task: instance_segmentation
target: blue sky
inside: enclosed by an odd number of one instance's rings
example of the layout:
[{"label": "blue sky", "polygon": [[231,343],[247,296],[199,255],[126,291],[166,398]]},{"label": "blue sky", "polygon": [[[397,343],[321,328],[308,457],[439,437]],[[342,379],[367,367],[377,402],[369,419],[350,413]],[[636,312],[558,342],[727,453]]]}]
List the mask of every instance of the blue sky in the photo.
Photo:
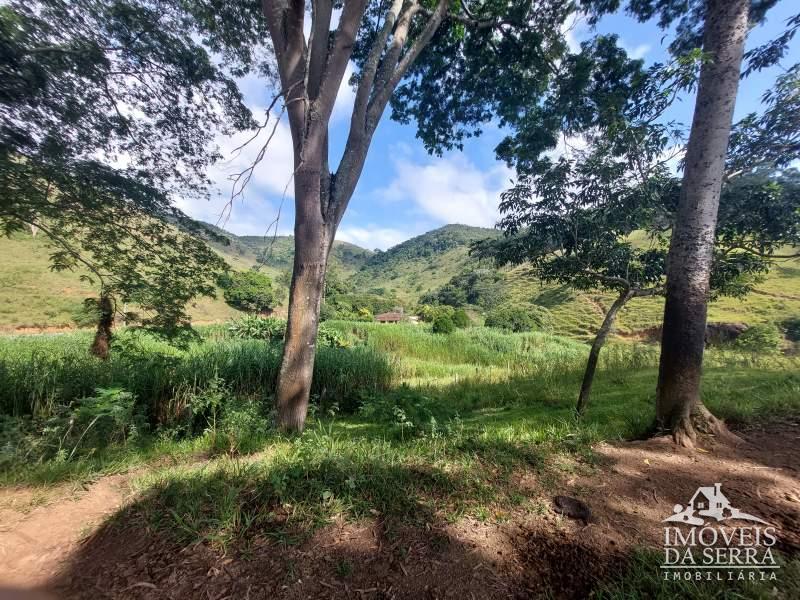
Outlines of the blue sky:
[{"label": "blue sky", "polygon": [[[467,142],[463,151],[447,153],[442,157],[429,156],[415,136],[415,128],[391,122],[387,111],[375,135],[361,179],[336,237],[369,248],[385,249],[413,236],[448,223],[458,223],[490,227],[497,221],[499,196],[514,177],[514,173],[494,158],[494,148],[503,135],[497,127],[486,126],[482,136]],[[269,224],[274,222],[280,207],[279,234],[290,234],[293,227],[293,203],[290,179],[292,168],[291,145],[287,126],[282,121],[242,200],[236,202],[224,226],[234,233],[242,235],[266,235]],[[666,60],[669,40],[654,22],[640,23],[624,14],[607,15],[594,31],[579,21],[569,34],[571,43],[576,44],[596,33],[615,33],[629,54],[650,63]],[[194,217],[216,224],[230,194],[229,174],[241,169],[257,150],[255,143],[236,157],[229,151],[238,145],[238,139],[220,138],[219,143],[226,157],[210,174],[218,190],[208,202],[198,200],[180,202],[181,208]],[[778,67],[753,75],[741,83],[736,109],[736,119],[759,108],[761,96],[771,85],[779,71]],[[783,30],[785,22],[798,9],[795,0],[782,0],[768,15],[767,22],[750,33],[747,47],[755,47],[774,37]],[[347,132],[353,92],[345,84],[340,92],[331,126],[331,160],[335,163]],[[255,111],[269,103],[272,92],[256,80],[241,82],[247,101]],[[690,125],[694,99],[690,94],[678,99],[668,117]],[[785,67],[800,60],[800,45],[796,39],[784,61]]]}]

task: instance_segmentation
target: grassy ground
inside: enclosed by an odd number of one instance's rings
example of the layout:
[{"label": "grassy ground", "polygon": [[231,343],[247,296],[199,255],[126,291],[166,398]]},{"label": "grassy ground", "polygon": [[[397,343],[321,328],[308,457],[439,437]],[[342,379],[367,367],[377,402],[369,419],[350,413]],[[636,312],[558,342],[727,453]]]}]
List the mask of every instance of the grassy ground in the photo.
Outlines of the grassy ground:
[{"label": "grassy ground", "polygon": [[[545,501],[568,478],[601,471],[593,447],[601,440],[630,439],[643,434],[653,419],[657,359],[654,347],[613,343],[604,352],[590,405],[581,423],[573,420],[573,408],[587,351],[584,344],[544,333],[506,334],[480,327],[437,336],[423,327],[332,322],[353,347],[320,351],[314,409],[304,436],[287,438],[268,427],[269,389],[277,362],[277,348],[258,340],[232,340],[221,327],[205,328],[202,339],[181,350],[156,341],[122,337],[108,364],[86,356],[87,334],[4,338],[0,344],[5,409],[28,406],[41,414],[69,404],[93,385],[117,385],[136,392],[146,406],[167,405],[173,412],[209,398],[208,387],[221,378],[226,391],[219,412],[203,413],[201,424],[154,428],[128,441],[59,459],[7,467],[0,480],[2,485],[92,479],[98,475],[142,468],[132,483],[140,495],[134,510],[154,530],[183,544],[202,541],[214,548],[242,552],[261,534],[288,544],[298,543],[334,520],[356,521],[379,513],[388,522],[422,528],[427,523],[456,523],[466,518],[484,523],[502,523],[517,514],[542,514],[550,509]],[[795,359],[712,351],[708,356],[702,397],[712,411],[730,421],[748,423],[800,414],[800,370]],[[598,592],[606,598],[704,596],[689,584],[663,585],[653,579],[646,553],[632,563],[627,576],[607,582]],[[537,493],[522,493],[520,484],[527,477],[535,478]],[[756,597],[744,587],[735,592]]]}]

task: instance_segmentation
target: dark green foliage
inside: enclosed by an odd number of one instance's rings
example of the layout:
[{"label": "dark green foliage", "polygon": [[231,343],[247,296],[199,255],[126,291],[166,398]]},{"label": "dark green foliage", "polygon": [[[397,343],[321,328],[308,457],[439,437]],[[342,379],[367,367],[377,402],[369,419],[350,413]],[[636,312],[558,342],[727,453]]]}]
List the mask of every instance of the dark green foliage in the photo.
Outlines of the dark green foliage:
[{"label": "dark green foliage", "polygon": [[68,405],[59,406],[48,415],[36,415],[20,418],[0,416],[0,431],[3,441],[0,450],[0,467],[5,469],[17,466],[21,463],[38,463],[50,460],[64,462],[90,455],[112,444],[124,444],[130,439],[138,437],[146,425],[135,410],[135,395],[118,388],[98,388],[92,396],[77,399]]},{"label": "dark green foliage", "polygon": [[[286,321],[272,317],[266,318],[255,316],[249,316],[232,322],[228,326],[228,331],[235,337],[245,339],[258,339],[276,343],[283,343],[286,329]],[[345,334],[336,329],[329,327],[323,323],[319,326],[317,338],[317,345],[322,347],[343,348],[349,347],[351,343]]]},{"label": "dark green foliage", "polygon": [[209,436],[211,449],[216,452],[220,452],[232,455],[249,453],[258,449],[270,431],[268,415],[264,414],[265,407],[264,403],[242,398],[235,396],[221,378],[215,377],[208,381],[205,387],[190,395],[187,402],[191,419],[187,433],[194,435],[202,433]]},{"label": "dark green foliage", "polygon": [[539,331],[548,331],[551,327],[551,320],[550,313],[546,308],[534,305],[507,305],[496,308],[486,314],[485,326],[492,327],[514,332]]},{"label": "dark green foliage", "polygon": [[226,302],[230,305],[241,310],[253,313],[271,312],[276,303],[275,293],[270,278],[264,274],[253,270],[227,273],[221,277],[219,283],[222,288]]},{"label": "dark green foliage", "polygon": [[493,307],[502,302],[504,290],[503,275],[495,269],[479,268],[463,272],[453,277],[448,284],[436,290],[423,295],[420,299],[420,304],[442,304],[458,308],[467,304],[479,306],[488,309]]},{"label": "dark green foliage", "polygon": [[[4,234],[36,227],[53,242],[52,268],[89,270],[86,276],[119,305],[136,304],[141,323],[166,332],[179,331],[189,323],[184,307],[195,296],[213,294],[214,280],[225,263],[200,240],[177,232],[171,222],[203,235],[172,203],[173,190],[185,197],[206,193],[205,169],[218,157],[211,145],[217,132],[248,128],[254,123],[235,84],[195,41],[197,29],[178,3],[37,0],[33,2],[11,2],[0,7],[0,115],[0,231]],[[109,166],[122,157],[130,165],[124,168]]]},{"label": "dark green foliage", "polygon": [[780,352],[783,340],[779,329],[773,324],[756,324],[749,327],[739,335],[735,342],[736,349],[757,354],[776,354]]},{"label": "dark green foliage", "polygon": [[449,334],[456,330],[456,326],[451,316],[445,314],[437,315],[432,322],[432,330],[434,333],[445,334]]},{"label": "dark green foliage", "polygon": [[386,295],[384,289],[372,290],[365,292],[360,291],[353,281],[344,277],[339,268],[333,266],[328,268],[326,276],[324,300],[320,320],[330,320],[373,321],[373,315],[391,311],[402,304],[398,299],[391,295]]},{"label": "dark green foliage", "polygon": [[418,308],[417,313],[424,322],[431,323],[441,316],[446,316],[452,320],[455,310],[453,307],[446,305],[432,305],[424,304]]},{"label": "dark green foliage", "polygon": [[781,326],[787,339],[793,342],[800,342],[800,317],[792,317],[781,322]]},{"label": "dark green foliage", "polygon": [[444,285],[436,291],[427,293],[420,298],[420,303],[425,304],[441,304],[453,307],[460,307],[467,304],[467,296],[464,290],[451,283]]}]

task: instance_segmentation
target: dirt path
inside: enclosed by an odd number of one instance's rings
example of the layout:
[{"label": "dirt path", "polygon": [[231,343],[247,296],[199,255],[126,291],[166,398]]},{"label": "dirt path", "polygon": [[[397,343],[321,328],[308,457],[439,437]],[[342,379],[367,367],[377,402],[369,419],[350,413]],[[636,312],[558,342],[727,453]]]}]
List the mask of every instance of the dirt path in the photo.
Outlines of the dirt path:
[{"label": "dirt path", "polygon": [[25,489],[4,489],[0,495],[0,580],[0,586],[30,588],[46,584],[60,569],[64,560],[69,557],[82,539],[94,532],[103,521],[121,508],[127,495],[127,476],[115,475],[102,478],[84,488],[65,485],[49,490]]},{"label": "dirt path", "polygon": [[61,487],[42,500],[28,489],[0,493],[0,584],[30,589],[45,585],[63,598],[456,598],[460,599],[552,596],[558,598],[584,598],[600,579],[623,570],[630,552],[637,547],[661,548],[664,520],[677,504],[686,505],[698,487],[720,485],[736,508],[760,517],[777,527],[780,550],[792,557],[800,554],[800,423],[790,422],[742,432],[748,443],[733,448],[707,439],[700,450],[678,449],[666,439],[598,445],[595,450],[597,463],[593,472],[565,476],[557,491],[588,503],[593,515],[587,523],[566,519],[550,510],[551,491],[545,494],[533,471],[519,480],[520,493],[546,502],[544,510],[521,509],[501,519],[480,522],[469,517],[454,523],[433,521],[422,527],[386,523],[378,515],[357,523],[337,521],[298,545],[286,544],[267,535],[256,535],[242,548],[223,551],[204,544],[181,545],[130,515],[111,526],[99,526],[130,499],[126,476],[109,476],[78,492]]}]

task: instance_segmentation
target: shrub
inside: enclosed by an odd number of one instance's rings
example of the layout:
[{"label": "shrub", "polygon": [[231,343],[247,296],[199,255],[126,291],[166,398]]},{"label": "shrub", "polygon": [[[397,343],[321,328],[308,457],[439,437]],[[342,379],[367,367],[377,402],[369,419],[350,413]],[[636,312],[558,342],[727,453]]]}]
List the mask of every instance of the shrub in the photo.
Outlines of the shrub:
[{"label": "shrub", "polygon": [[452,319],[455,312],[453,307],[446,305],[436,305],[424,304],[418,308],[417,315],[420,316],[423,321],[431,323],[441,316],[445,316]]},{"label": "shrub", "polygon": [[456,309],[453,314],[452,320],[454,324],[457,328],[465,328],[470,325],[470,321],[469,317],[464,309]]},{"label": "shrub", "polygon": [[[234,337],[246,339],[261,339],[273,342],[282,342],[285,336],[286,326],[286,321],[271,317],[265,318],[253,315],[231,322],[227,329]],[[317,340],[318,346],[324,347],[345,348],[351,345],[350,341],[339,331],[329,327],[324,323],[320,323]]]},{"label": "shrub", "polygon": [[506,305],[490,311],[486,316],[485,325],[514,332],[521,332],[541,330],[548,331],[551,327],[551,319],[549,311],[545,308],[535,305],[518,306],[514,305]]},{"label": "shrub", "polygon": [[145,426],[143,417],[135,412],[135,396],[129,392],[116,388],[106,389],[98,388],[94,396],[75,400],[70,407],[62,406],[56,407],[48,417],[20,417],[0,416],[0,437],[3,441],[0,451],[0,468],[7,469],[25,464],[38,463],[53,459],[61,461],[69,461],[76,457],[89,455],[112,444],[126,443],[130,439],[136,437]]},{"label": "shrub", "polygon": [[800,317],[791,317],[781,321],[781,326],[787,339],[793,342],[800,342]]},{"label": "shrub", "polygon": [[453,423],[458,417],[458,413],[445,403],[439,402],[416,389],[404,385],[396,390],[382,394],[369,396],[362,403],[360,414],[371,421],[389,426],[403,438],[408,437],[427,435],[437,435],[452,427]]},{"label": "shrub", "polygon": [[757,354],[775,354],[779,353],[781,349],[782,339],[781,333],[775,325],[771,324],[757,324],[750,327],[739,335],[734,345],[738,349]]},{"label": "shrub", "polygon": [[276,303],[276,296],[273,290],[271,280],[265,274],[251,270],[249,271],[228,273],[221,277],[219,282],[223,290],[225,301],[230,305],[241,310],[252,312],[262,312],[271,311]]},{"label": "shrub", "polygon": [[446,315],[439,315],[434,319],[432,327],[432,331],[435,333],[444,334],[449,334],[453,332],[456,328],[452,318]]},{"label": "shrub", "polygon": [[271,431],[270,420],[263,412],[264,403],[241,399],[234,399],[226,404],[213,439],[213,449],[230,455],[247,454],[260,450]]},{"label": "shrub", "polygon": [[251,315],[231,322],[228,326],[228,331],[235,337],[245,339],[262,339],[270,341],[282,341],[285,334],[286,322],[280,319],[271,317],[267,318]]}]

